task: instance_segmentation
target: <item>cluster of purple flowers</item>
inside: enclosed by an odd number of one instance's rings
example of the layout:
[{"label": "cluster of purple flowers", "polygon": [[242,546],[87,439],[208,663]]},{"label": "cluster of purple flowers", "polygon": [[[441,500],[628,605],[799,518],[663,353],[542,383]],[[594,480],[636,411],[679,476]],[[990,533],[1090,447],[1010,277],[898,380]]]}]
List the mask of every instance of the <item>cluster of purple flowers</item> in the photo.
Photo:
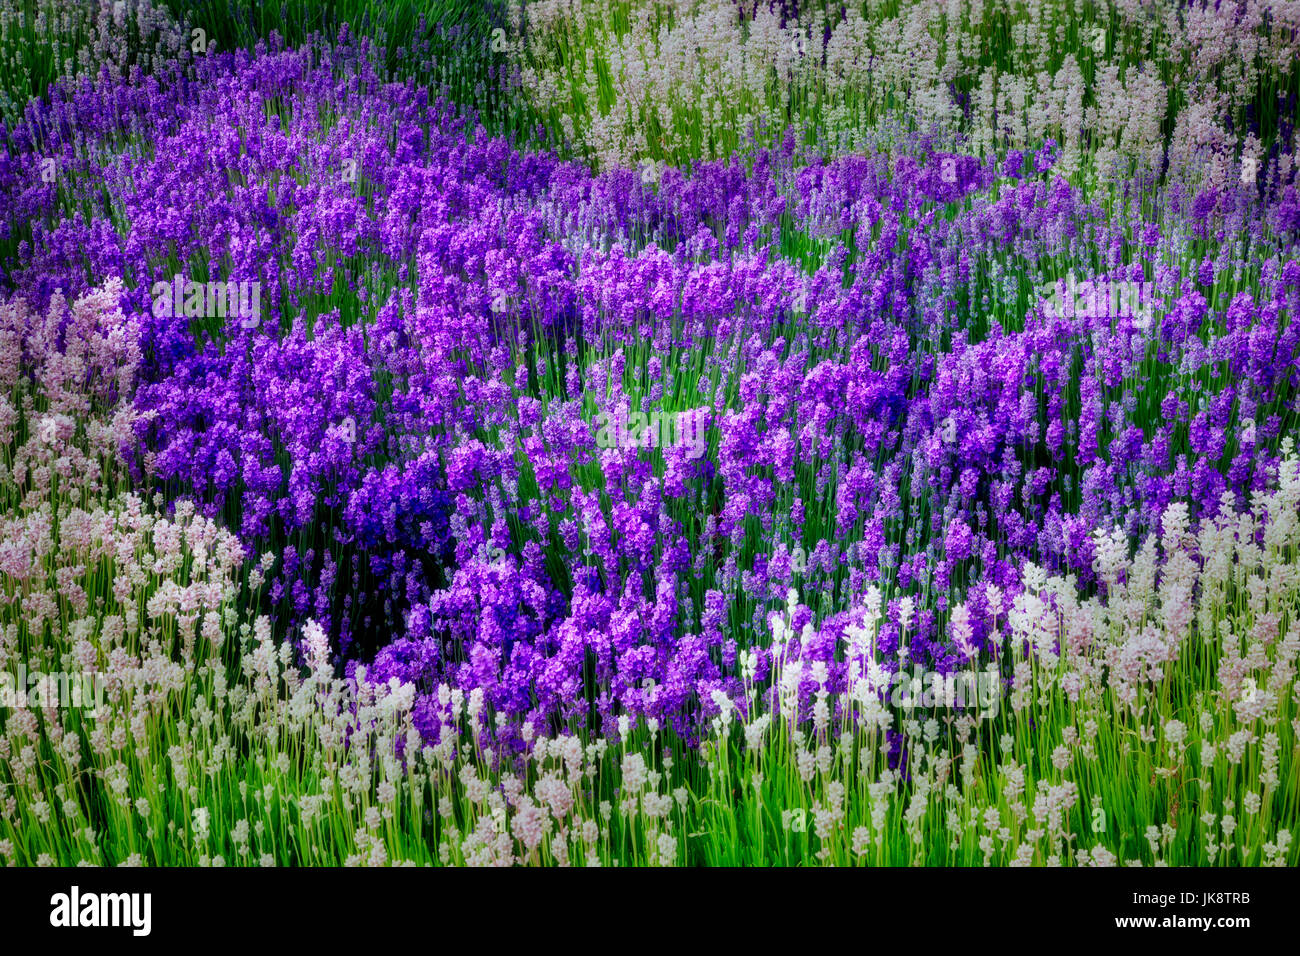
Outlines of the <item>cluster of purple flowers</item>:
[{"label": "cluster of purple flowers", "polygon": [[[652,188],[633,169],[602,173],[517,149],[411,85],[381,84],[362,51],[346,46],[216,55],[190,79],[86,82],[32,108],[23,126],[0,130],[0,188],[18,250],[0,278],[38,303],[60,288],[70,297],[111,275],[126,279],[123,308],[141,323],[146,357],[131,455],[139,479],[190,496],[231,524],[252,552],[273,548],[279,563],[267,593],[282,626],[325,623],[341,660],[373,658],[371,676],[416,682],[420,726],[433,736],[447,707],[437,683],[482,690],[509,742],[524,722],[610,723],[620,713],[657,717],[689,736],[717,690],[740,699],[739,649],[756,649],[756,680],[766,677],[766,614],[799,589],[793,632],[814,623],[805,658],[830,662],[867,586],[880,583],[890,599],[877,647],[949,671],[963,660],[942,625],[951,594],[966,599],[975,645],[984,647],[995,613],[989,587],[1015,592],[1026,560],[1094,582],[1094,530],[1145,534],[1173,500],[1189,501],[1195,518],[1243,506],[1277,474],[1279,437],[1293,421],[1300,374],[1300,269],[1295,185],[1262,199],[1254,187],[1185,190],[1173,181],[1155,208],[1138,195],[1105,211],[1052,173],[1053,147],[987,164],[918,138],[893,153],[820,161],[783,148],[665,173]],[[261,322],[152,314],[148,289],[177,274],[261,283]],[[1034,291],[1072,268],[1109,282],[1149,282],[1158,295],[1151,328],[1130,315],[1056,314]],[[595,418],[633,411],[707,409],[709,450],[597,446]],[[52,184],[38,174],[48,156],[65,172]],[[921,611],[902,623],[899,602],[911,594]]]}]

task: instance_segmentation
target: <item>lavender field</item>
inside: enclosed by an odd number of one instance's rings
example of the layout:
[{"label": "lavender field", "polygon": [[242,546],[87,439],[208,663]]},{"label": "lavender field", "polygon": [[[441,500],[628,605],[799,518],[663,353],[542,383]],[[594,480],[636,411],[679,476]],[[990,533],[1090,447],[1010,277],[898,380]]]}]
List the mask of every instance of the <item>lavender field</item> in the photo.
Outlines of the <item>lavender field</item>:
[{"label": "lavender field", "polygon": [[588,0],[301,3],[0,0],[0,865],[200,866],[379,865],[1296,866],[1300,816],[1300,324],[1300,1]]}]

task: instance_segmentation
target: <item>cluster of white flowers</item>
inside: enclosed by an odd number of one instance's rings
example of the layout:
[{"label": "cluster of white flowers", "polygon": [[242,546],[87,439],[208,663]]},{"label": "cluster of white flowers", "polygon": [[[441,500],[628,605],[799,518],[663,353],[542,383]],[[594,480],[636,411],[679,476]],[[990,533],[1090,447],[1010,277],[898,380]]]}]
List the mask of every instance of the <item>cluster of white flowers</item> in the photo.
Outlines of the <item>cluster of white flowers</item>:
[{"label": "cluster of white flowers", "polygon": [[[862,151],[889,125],[880,120],[891,109],[902,124],[964,136],[977,155],[996,148],[1033,149],[1050,137],[1063,147],[1058,169],[1071,175],[1087,161],[1100,177],[1160,171],[1168,150],[1168,165],[1191,177],[1222,181],[1288,174],[1290,169],[1260,170],[1258,141],[1230,130],[1223,117],[1244,118],[1264,77],[1283,89],[1300,59],[1295,5],[1258,0],[1235,4],[1151,5],[1128,0],[1113,5],[1113,16],[1072,24],[1083,41],[1076,50],[1064,51],[1063,34],[1074,13],[1059,0],[1017,4],[1004,37],[1005,10],[984,0],[911,0],[864,16],[856,6],[815,9],[785,21],[783,5],[769,1],[741,8],[728,0],[702,0],[688,4],[659,0],[634,5],[630,19],[614,15],[611,0],[511,0],[513,29],[526,40],[511,47],[526,95],[540,112],[554,117],[566,138],[583,146],[602,168],[647,168],[647,161],[690,153],[702,139],[724,155],[744,143],[751,130],[790,131],[800,143],[812,137],[838,151]],[[1155,61],[1175,64],[1173,85],[1144,64]],[[970,90],[965,104],[956,90]]]}]

